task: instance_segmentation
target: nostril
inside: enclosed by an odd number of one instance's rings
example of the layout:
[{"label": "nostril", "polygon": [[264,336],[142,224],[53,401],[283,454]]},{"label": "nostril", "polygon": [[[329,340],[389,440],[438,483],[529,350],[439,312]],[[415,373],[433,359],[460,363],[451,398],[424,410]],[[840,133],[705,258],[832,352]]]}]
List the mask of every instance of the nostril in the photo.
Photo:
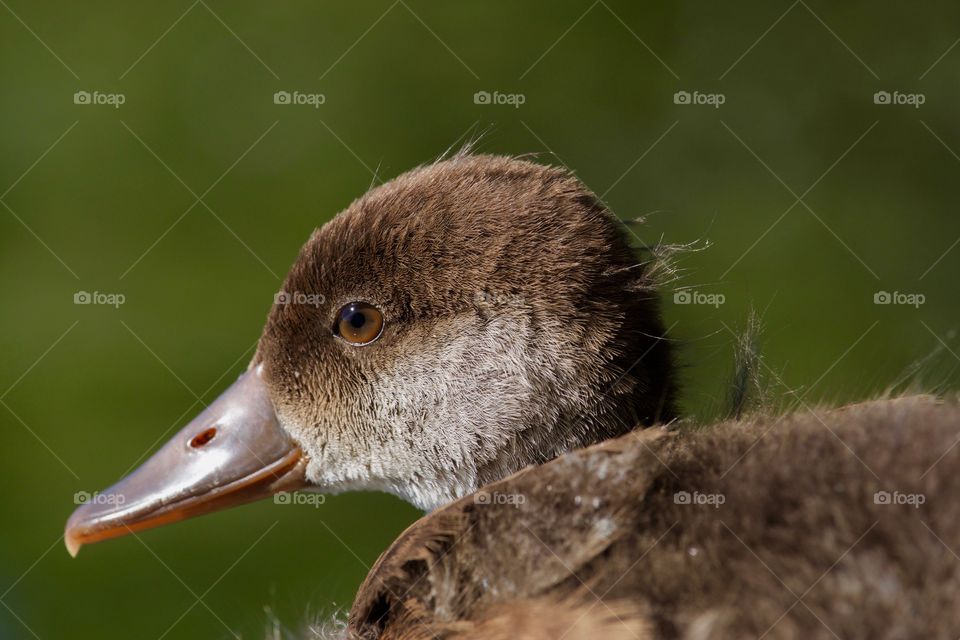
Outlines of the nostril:
[{"label": "nostril", "polygon": [[216,436],[217,430],[215,427],[211,427],[193,437],[189,444],[193,448],[199,448],[208,444]]}]

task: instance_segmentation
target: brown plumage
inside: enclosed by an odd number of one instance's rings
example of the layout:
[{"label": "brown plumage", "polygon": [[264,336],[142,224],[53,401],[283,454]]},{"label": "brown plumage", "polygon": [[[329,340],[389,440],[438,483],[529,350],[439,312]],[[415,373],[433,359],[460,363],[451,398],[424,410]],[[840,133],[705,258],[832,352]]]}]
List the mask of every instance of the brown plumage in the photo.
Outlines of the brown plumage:
[{"label": "brown plumage", "polygon": [[[657,261],[632,251],[619,223],[577,179],[565,171],[511,158],[462,154],[406,173],[364,195],[309,239],[286,279],[248,371],[138,470],[106,492],[108,506],[84,505],[69,520],[65,539],[72,554],[86,544],[300,487],[332,493],[357,489],[383,489],[433,512],[415,524],[381,557],[357,595],[346,634],[369,639],[632,638],[956,637],[960,631],[958,576],[960,540],[959,405],[926,397],[890,399],[829,411],[732,421],[694,432],[664,430],[676,414],[674,368],[657,297]],[[346,340],[343,330],[373,329],[364,340]],[[351,312],[359,304],[374,316]]]},{"label": "brown plumage", "polygon": [[[478,496],[468,496],[421,519],[400,536],[367,576],[350,614],[350,632],[360,637],[388,639],[609,638],[953,638],[960,629],[960,560],[950,548],[960,548],[960,448],[955,448],[960,427],[960,405],[923,396],[869,402],[837,410],[804,412],[784,418],[724,423],[696,433],[671,433],[659,428],[641,431],[579,451],[485,487]],[[523,496],[520,503],[496,499],[491,496]]]},{"label": "brown plumage", "polygon": [[[675,416],[675,388],[670,342],[666,339],[650,256],[644,261],[628,244],[623,226],[580,181],[564,170],[505,157],[461,155],[410,171],[364,195],[310,237],[283,284],[284,292],[323,297],[317,304],[274,305],[257,352],[279,417],[298,440],[315,442],[324,454],[314,457],[310,471],[323,490],[336,491],[345,483],[388,490],[428,509],[531,464]],[[370,347],[350,348],[329,333],[337,308],[359,299],[380,308],[387,320],[382,336]],[[372,485],[365,475],[371,465],[385,469]],[[357,459],[356,467],[344,468],[347,459]]]}]

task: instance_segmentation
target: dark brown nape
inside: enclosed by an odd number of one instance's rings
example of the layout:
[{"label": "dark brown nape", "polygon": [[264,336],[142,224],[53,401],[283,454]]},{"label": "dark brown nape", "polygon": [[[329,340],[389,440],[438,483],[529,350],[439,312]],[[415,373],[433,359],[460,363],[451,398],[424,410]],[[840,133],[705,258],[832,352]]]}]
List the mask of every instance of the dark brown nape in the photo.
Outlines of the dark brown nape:
[{"label": "dark brown nape", "polygon": [[576,452],[484,488],[481,492],[525,498],[509,503],[467,497],[416,522],[385,552],[361,587],[350,616],[350,632],[364,638],[478,640],[521,637],[702,639],[709,638],[953,638],[960,627],[960,562],[953,551],[960,540],[960,448],[956,448],[960,403],[918,395],[754,421],[732,421],[703,432],[685,434],[656,429],[644,430]]}]

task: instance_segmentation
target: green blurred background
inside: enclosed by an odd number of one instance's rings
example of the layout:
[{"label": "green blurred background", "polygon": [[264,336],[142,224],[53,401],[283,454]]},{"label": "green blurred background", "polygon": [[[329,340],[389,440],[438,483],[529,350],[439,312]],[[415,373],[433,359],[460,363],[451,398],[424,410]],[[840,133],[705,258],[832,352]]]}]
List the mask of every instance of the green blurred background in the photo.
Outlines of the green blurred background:
[{"label": "green blurred background", "polygon": [[[0,638],[261,638],[272,614],[291,627],[313,612],[348,606],[368,567],[418,512],[390,496],[363,494],[334,497],[319,507],[258,504],[92,547],[71,561],[59,538],[77,491],[95,491],[113,482],[243,371],[281,278],[309,233],[370,187],[482,133],[479,150],[500,153],[540,152],[544,161],[567,164],[623,218],[649,217],[638,233],[648,242],[696,243],[681,259],[680,287],[723,296],[724,305],[679,304],[665,291],[667,321],[682,346],[687,412],[705,419],[719,411],[732,363],[732,335],[753,307],[763,312],[765,360],[785,386],[812,401],[844,401],[880,392],[920,362],[927,377],[953,379],[958,311],[960,134],[956,113],[960,94],[960,7],[956,3],[752,2],[734,5],[684,2],[654,7],[626,1],[506,2],[227,3],[220,0],[157,4],[2,1],[0,11],[3,152],[0,156],[0,353],[0,463],[4,487],[0,493]],[[123,306],[74,305],[77,291],[123,294]],[[276,91],[324,94],[322,106],[274,104]],[[923,294],[921,306],[873,304],[879,291]],[[923,94],[923,105],[874,104],[877,91]],[[522,106],[474,103],[477,91],[523,94]],[[122,106],[73,103],[76,91],[124,95]],[[677,91],[724,95],[722,106],[674,103]]]}]

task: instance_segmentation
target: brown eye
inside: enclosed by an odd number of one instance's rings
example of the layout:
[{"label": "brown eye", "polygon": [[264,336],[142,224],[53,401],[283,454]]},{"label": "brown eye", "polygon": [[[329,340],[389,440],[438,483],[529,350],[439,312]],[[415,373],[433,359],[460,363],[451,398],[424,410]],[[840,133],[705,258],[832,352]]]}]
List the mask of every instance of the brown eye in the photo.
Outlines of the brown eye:
[{"label": "brown eye", "polygon": [[339,311],[335,332],[350,344],[357,345],[363,345],[371,342],[378,338],[383,328],[383,317],[378,309],[364,302],[354,302],[345,306]]}]

